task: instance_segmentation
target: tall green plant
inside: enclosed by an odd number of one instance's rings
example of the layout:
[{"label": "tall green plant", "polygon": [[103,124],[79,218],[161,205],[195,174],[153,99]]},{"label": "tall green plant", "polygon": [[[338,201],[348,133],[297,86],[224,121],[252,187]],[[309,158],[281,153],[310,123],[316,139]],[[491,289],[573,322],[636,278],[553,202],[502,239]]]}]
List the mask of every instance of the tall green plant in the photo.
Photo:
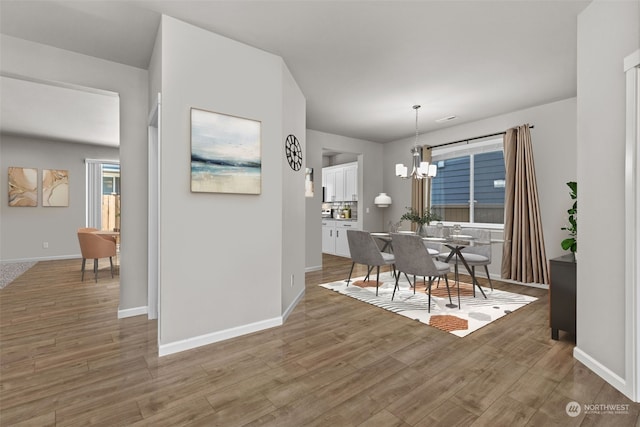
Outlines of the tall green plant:
[{"label": "tall green plant", "polygon": [[565,239],[561,242],[561,245],[564,250],[569,250],[574,254],[577,250],[577,182],[571,181],[566,183],[570,190],[570,194],[571,198],[574,202],[571,208],[566,212],[570,215],[568,217],[569,225],[565,227],[560,228],[569,232],[569,237]]}]

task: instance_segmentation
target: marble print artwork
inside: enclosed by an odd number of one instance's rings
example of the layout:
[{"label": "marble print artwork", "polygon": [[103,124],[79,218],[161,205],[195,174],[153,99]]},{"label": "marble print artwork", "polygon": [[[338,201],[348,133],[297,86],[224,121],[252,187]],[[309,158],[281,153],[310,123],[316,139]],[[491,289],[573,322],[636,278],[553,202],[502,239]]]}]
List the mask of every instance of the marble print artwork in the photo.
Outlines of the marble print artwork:
[{"label": "marble print artwork", "polygon": [[42,206],[65,207],[69,206],[69,179],[67,170],[62,170],[44,169],[42,178],[43,184],[43,193]]},{"label": "marble print artwork", "polygon": [[16,207],[26,207],[37,206],[37,168],[8,167],[9,199],[9,206]]}]

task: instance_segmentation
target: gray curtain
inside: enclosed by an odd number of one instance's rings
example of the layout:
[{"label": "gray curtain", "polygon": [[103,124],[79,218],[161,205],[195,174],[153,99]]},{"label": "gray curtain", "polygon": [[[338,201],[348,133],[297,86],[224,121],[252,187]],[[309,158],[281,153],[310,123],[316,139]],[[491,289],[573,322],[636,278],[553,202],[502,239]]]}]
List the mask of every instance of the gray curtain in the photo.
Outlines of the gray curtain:
[{"label": "gray curtain", "polygon": [[548,271],[537,188],[532,146],[529,124],[506,130],[504,138],[504,152],[506,175],[504,240],[501,273],[501,277],[526,283],[549,283]]}]

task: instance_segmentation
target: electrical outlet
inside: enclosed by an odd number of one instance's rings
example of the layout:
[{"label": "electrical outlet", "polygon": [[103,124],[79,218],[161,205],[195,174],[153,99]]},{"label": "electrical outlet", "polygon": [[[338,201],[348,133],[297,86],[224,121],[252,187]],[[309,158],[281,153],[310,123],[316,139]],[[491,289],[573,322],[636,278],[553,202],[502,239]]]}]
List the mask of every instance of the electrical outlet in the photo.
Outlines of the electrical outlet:
[{"label": "electrical outlet", "polygon": [[43,246],[44,249],[48,249],[49,245],[48,242],[43,242],[42,246]]}]

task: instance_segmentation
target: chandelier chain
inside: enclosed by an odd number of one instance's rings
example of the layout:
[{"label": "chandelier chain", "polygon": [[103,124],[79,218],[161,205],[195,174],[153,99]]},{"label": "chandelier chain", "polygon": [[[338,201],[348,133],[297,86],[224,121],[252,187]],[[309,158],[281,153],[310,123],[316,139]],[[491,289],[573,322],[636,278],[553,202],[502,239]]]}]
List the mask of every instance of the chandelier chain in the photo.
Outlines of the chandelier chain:
[{"label": "chandelier chain", "polygon": [[413,108],[414,108],[416,112],[415,123],[415,142],[414,144],[417,149],[418,146],[418,140],[419,136],[418,127],[418,111],[421,106],[419,105],[414,105]]}]

